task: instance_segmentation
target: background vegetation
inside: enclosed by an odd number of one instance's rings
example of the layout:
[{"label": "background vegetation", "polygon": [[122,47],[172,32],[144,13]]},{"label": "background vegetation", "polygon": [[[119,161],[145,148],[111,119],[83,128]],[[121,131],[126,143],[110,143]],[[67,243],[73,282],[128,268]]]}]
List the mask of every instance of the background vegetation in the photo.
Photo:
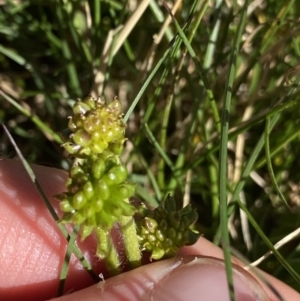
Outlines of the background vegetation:
[{"label": "background vegetation", "polygon": [[[196,228],[207,238],[216,242],[226,242],[227,230],[235,255],[243,254],[251,263],[272,248],[266,239],[274,244],[299,228],[300,184],[299,135],[300,131],[299,80],[298,76],[300,49],[300,1],[284,0],[236,1],[232,0],[200,1],[170,1],[142,0],[38,1],[0,1],[0,120],[5,123],[28,162],[66,169],[72,162],[59,146],[60,137],[56,134],[65,130],[73,101],[91,94],[110,100],[117,94],[123,104],[125,114],[129,108],[134,111],[125,115],[128,119],[126,152],[123,157],[131,172],[131,180],[138,183],[137,196],[155,206],[169,191],[176,197],[179,206],[190,202],[198,208],[199,218]],[[272,255],[260,264],[262,268],[300,291],[300,250],[299,230],[280,250],[284,260]],[[5,134],[0,135],[0,152],[14,158],[15,153]],[[171,19],[168,9],[173,9],[175,19]]]}]

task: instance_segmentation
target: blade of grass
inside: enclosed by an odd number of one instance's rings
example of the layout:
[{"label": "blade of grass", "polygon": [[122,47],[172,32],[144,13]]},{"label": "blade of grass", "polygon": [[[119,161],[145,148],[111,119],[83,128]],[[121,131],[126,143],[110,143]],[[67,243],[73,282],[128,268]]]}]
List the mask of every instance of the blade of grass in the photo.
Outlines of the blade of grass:
[{"label": "blade of grass", "polygon": [[[233,89],[233,93],[235,94],[245,80],[253,66],[260,60],[262,56],[267,56],[267,49],[270,45],[276,33],[284,23],[284,19],[286,15],[291,8],[295,0],[290,0],[287,3],[286,1],[282,2],[282,6],[283,5],[281,9],[270,25],[269,29],[267,30],[265,34],[261,39],[262,43],[261,42],[261,47],[256,50],[254,50],[252,55],[248,60],[248,64],[240,75],[235,82]],[[274,40],[277,41],[277,39]]]},{"label": "blade of grass", "polygon": [[186,157],[186,153],[188,148],[189,143],[191,139],[190,138],[194,132],[194,130],[196,123],[197,114],[199,107],[200,104],[202,100],[201,97],[197,96],[195,100],[191,111],[192,113],[191,120],[187,126],[186,130],[186,134],[183,140],[182,146],[181,148],[174,166],[174,172],[165,190],[167,195],[169,193],[173,194],[176,187],[177,179],[189,170],[185,168]]},{"label": "blade of grass", "polygon": [[61,268],[60,275],[59,280],[60,278],[59,285],[57,295],[59,297],[63,295],[64,293],[64,289],[67,276],[69,268],[69,265],[72,253],[73,253],[75,244],[75,241],[78,235],[79,230],[79,226],[77,225],[76,225],[73,230],[72,234],[70,235],[66,252],[63,264]]},{"label": "blade of grass", "polygon": [[162,157],[173,172],[174,172],[174,168],[173,164],[171,160],[162,148],[154,136],[149,128],[148,124],[146,123],[144,124],[146,135],[147,133],[148,138],[153,145],[154,145],[158,152]]},{"label": "blade of grass", "polygon": [[[175,165],[176,174],[173,174],[171,179],[168,184],[166,189],[166,194],[170,193],[173,194],[176,187],[176,178],[183,174],[182,169],[184,165],[186,160],[185,158],[188,147],[190,141],[190,137],[193,135],[194,131],[192,130],[195,126],[195,121],[197,117],[197,112],[200,106],[201,100],[197,92],[197,95],[193,104],[193,109],[191,110],[192,114],[191,120],[187,126],[186,133],[183,143],[176,160]],[[197,14],[195,22],[191,25],[191,29],[187,38],[190,44],[192,42],[195,36],[197,29],[199,26],[207,8],[208,2],[207,0],[202,6],[198,14]],[[177,70],[177,74],[173,82],[174,88],[179,79],[179,73],[182,68],[185,56],[186,58],[187,48],[183,52],[183,53],[179,62]],[[191,10],[190,11],[190,16],[192,16],[200,3],[199,1],[195,1]],[[171,16],[173,19],[173,14],[171,11]],[[192,17],[190,17],[189,20],[192,20]],[[182,39],[179,40],[182,41]]]},{"label": "blade of grass", "polygon": [[273,253],[274,255],[281,264],[290,274],[299,284],[300,282],[300,275],[292,268],[278,251],[273,245],[268,238],[264,233],[256,222],[247,208],[240,200],[236,200],[239,206],[246,214],[250,222],[255,229],[258,234],[262,239],[264,242]]},{"label": "blade of grass", "polygon": [[68,33],[66,30],[66,21],[69,21],[64,19],[63,7],[62,1],[60,1],[62,4],[60,5],[55,6],[56,10],[56,14],[59,21],[60,27],[60,32],[62,36],[62,53],[65,60],[67,72],[69,77],[71,87],[76,96],[78,97],[82,96],[82,92],[76,68],[75,61],[73,58],[73,53],[71,50],[69,45],[67,35],[68,37]]},{"label": "blade of grass", "polygon": [[[171,160],[165,152],[161,147],[150,130],[147,124],[144,124],[145,130],[146,133],[150,141],[154,146],[158,152],[172,171],[172,174],[176,181],[178,186],[180,187],[182,191],[184,190],[184,186],[180,178],[181,174],[182,173],[178,172],[177,171],[173,164]],[[165,197],[168,193],[169,195],[169,191],[165,191]]]},{"label": "blade of grass", "polygon": [[[162,117],[163,123],[161,128],[160,137],[160,144],[162,148],[166,151],[166,147],[167,129],[169,123],[169,119],[174,98],[174,88],[179,79],[178,74],[182,66],[183,59],[184,55],[182,55],[182,58],[177,69],[175,73],[174,79],[170,89],[169,90],[170,92],[167,98],[167,103],[165,107],[163,116]],[[157,175],[158,179],[158,183],[161,188],[165,188],[165,162],[162,156],[158,163],[158,170]],[[163,26],[159,35],[156,39],[152,46],[153,46],[148,56],[154,54],[156,48],[163,32],[165,31]],[[170,62],[176,54],[179,49],[179,44],[178,42],[171,55]],[[180,6],[181,1],[176,1],[173,7],[172,13],[177,11],[179,4]],[[170,23],[171,17],[169,16],[166,21],[164,25],[165,26]],[[151,67],[148,62],[148,68]],[[145,123],[145,120],[147,117],[143,119]],[[196,7],[196,5],[193,6]]]},{"label": "blade of grass", "polygon": [[[264,137],[262,134],[259,140],[254,148],[250,157],[241,175],[241,177],[239,181],[235,187],[231,198],[228,204],[232,204],[239,199],[240,192],[241,192],[245,185],[246,181],[249,177],[250,173],[252,170],[254,164],[258,156],[261,151],[264,144]],[[270,124],[270,129],[273,128],[279,118],[278,114],[271,119]],[[216,234],[214,241],[214,243],[218,244],[221,234],[221,227],[220,227]],[[229,216],[232,212],[234,208],[230,206],[231,210],[228,211]]]},{"label": "blade of grass", "polygon": [[162,200],[162,194],[158,184],[154,175],[152,171],[144,157],[141,154],[135,146],[135,152],[136,152],[141,163],[146,171],[155,193],[155,195],[157,199],[159,202],[154,203],[154,207],[156,207]]},{"label": "blade of grass", "polygon": [[[156,102],[155,102],[157,98],[160,94],[162,90],[162,88],[167,79],[167,77],[170,71],[171,62],[173,61],[179,50],[181,43],[179,38],[178,40],[176,36],[175,36],[171,42],[169,43],[169,47],[167,51],[169,50],[170,53],[168,59],[167,63],[167,67],[165,67],[160,78],[157,86],[149,102],[145,113],[142,119],[142,124],[147,123],[148,123],[149,120],[154,110]],[[140,139],[140,135],[136,139],[136,143],[134,144],[138,144]],[[147,79],[148,81],[149,76],[151,76],[151,72]],[[172,47],[174,49],[169,49]]]},{"label": "blade of grass", "polygon": [[60,144],[62,144],[63,143],[60,137],[47,125],[36,115],[32,114],[29,110],[26,109],[13,99],[1,90],[0,91],[0,95],[10,103],[23,114],[31,119],[34,124],[44,133],[46,137],[50,137],[56,142]]},{"label": "blade of grass", "polygon": [[221,21],[220,7],[223,2],[223,0],[217,0],[215,4],[215,13],[217,16],[213,29],[209,38],[209,40],[203,63],[203,70],[207,70],[211,67],[213,59],[213,56],[216,49],[217,41],[218,36],[219,36]]},{"label": "blade of grass", "polygon": [[[247,178],[249,177],[250,173],[253,169],[254,164],[264,144],[264,134],[262,134],[253,151],[242,173],[241,178],[239,182],[236,186],[230,202],[233,202],[238,200],[238,196],[245,184]],[[271,131],[273,127],[274,127],[280,116],[280,114],[281,110],[279,111],[275,111],[275,112],[274,116],[270,119],[268,127],[269,127],[269,131]],[[290,95],[294,92],[290,91]],[[300,81],[299,77],[297,82],[299,82]],[[267,115],[268,119],[270,115]]]},{"label": "blade of grass", "polygon": [[25,67],[29,72],[30,70],[31,72],[32,68],[31,64],[26,61],[26,59],[21,56],[12,49],[7,48],[1,45],[0,46],[0,53],[1,53],[9,58],[18,64]]},{"label": "blade of grass", "polygon": [[261,53],[263,53],[267,48],[270,44],[272,40],[271,40],[274,36],[279,28],[280,28],[281,24],[288,12],[292,7],[293,4],[295,0],[288,0],[290,1],[286,1],[282,2],[282,6],[279,12],[276,17],[271,24],[271,25],[266,33],[263,38],[262,42]]},{"label": "blade of grass", "polygon": [[123,120],[125,124],[128,120],[131,114],[141,98],[152,79],[160,67],[167,57],[170,52],[172,48],[170,46],[165,52],[163,56],[158,62],[153,69],[145,82],[130,106],[127,111],[123,119]]},{"label": "blade of grass", "polygon": [[[239,126],[232,128],[229,132],[229,136],[230,140],[235,138],[241,133],[246,131],[258,123],[263,121],[268,117],[273,117],[287,108],[288,108],[299,103],[293,100],[282,104],[270,110],[256,116],[255,116],[248,121],[239,125]],[[192,158],[192,163],[187,165],[186,168],[187,169],[193,168],[197,166],[209,155],[215,152],[219,149],[219,146],[215,146],[211,149],[209,149],[200,156],[198,152],[194,152],[199,158]],[[205,143],[202,147],[202,149],[206,149],[208,144],[213,142],[218,139],[218,135],[213,135],[210,140]],[[259,167],[266,163],[264,158],[263,160],[259,161]],[[295,134],[290,137],[292,139],[290,141],[296,138],[298,134],[298,130]],[[275,148],[271,153],[271,158],[273,155],[275,150],[280,151]],[[257,168],[256,164],[254,169],[258,169]],[[282,142],[281,147],[284,146]]]},{"label": "blade of grass", "polygon": [[[162,118],[162,123],[159,141],[160,147],[166,152],[167,132],[172,104],[173,103],[174,95],[172,92],[168,97],[166,106],[165,106]],[[159,187],[163,189],[165,186],[165,161],[163,157],[162,156],[158,163],[158,168],[157,175]]]},{"label": "blade of grass", "polygon": [[269,139],[270,133],[270,118],[266,118],[266,123],[264,135],[265,139],[264,140],[265,148],[266,160],[270,177],[275,190],[280,198],[286,205],[289,209],[291,209],[286,200],[279,187],[273,170],[270,154],[270,143]]},{"label": "blade of grass", "polygon": [[[39,67],[34,64],[31,63],[13,50],[8,48],[6,48],[1,45],[0,46],[0,53],[1,53],[9,58],[18,64],[23,67],[29,72],[31,73],[34,80],[39,90],[45,92],[46,90],[46,86],[44,82],[40,72]],[[53,105],[50,99],[46,93],[45,95],[45,99],[47,107],[50,113],[54,113]]]},{"label": "blade of grass", "polygon": [[[182,43],[182,39],[179,39],[176,34],[169,44],[169,48],[167,49],[173,48],[170,54],[169,60],[168,62],[168,66],[164,69],[160,79],[157,87],[154,92],[153,96],[149,103],[146,111],[142,120],[142,124],[147,123],[148,123],[150,117],[154,109],[155,105],[155,100],[156,98],[160,93],[162,89],[162,85],[163,85],[167,78],[168,73],[169,74],[172,63],[175,59],[175,57],[179,55],[180,47]],[[196,7],[194,2],[189,14],[193,14],[194,11]],[[136,142],[137,145],[140,137],[137,137]],[[186,23],[182,28],[186,28]]]},{"label": "blade of grass", "polygon": [[197,69],[198,72],[202,80],[203,85],[207,95],[210,100],[212,110],[216,128],[217,128],[218,132],[220,132],[220,119],[213,92],[206,77],[202,67],[197,57],[195,52],[192,47],[188,39],[184,33],[184,32],[168,7],[164,4],[167,9],[173,20],[179,35],[187,49],[189,53],[196,65]]},{"label": "blade of grass", "polygon": [[[210,184],[210,189],[212,214],[213,220],[217,220],[219,212],[219,201],[218,194],[219,196],[218,177],[218,168],[214,163],[216,160],[214,154],[210,154],[208,157],[210,163],[208,168],[209,172]],[[217,0],[215,4],[215,13],[217,17],[216,21],[210,36],[203,62],[203,70],[209,70],[211,67],[219,33],[220,25],[221,25],[220,8],[223,0]],[[209,133],[205,124],[203,116],[203,112],[198,112],[198,120],[203,130],[206,143],[209,139]],[[206,145],[209,150],[214,146],[210,143]],[[217,129],[220,133],[220,127],[217,127]],[[215,102],[212,103],[212,105],[215,106]],[[214,224],[211,228],[215,228]],[[209,1],[207,1],[208,6]]]},{"label": "blade of grass", "polygon": [[[286,145],[294,140],[299,137],[300,132],[300,128],[293,133],[288,136],[286,136],[284,140],[272,149],[269,154],[270,159],[271,159],[286,146]],[[258,169],[260,168],[267,163],[267,159],[268,158],[264,157],[262,159],[255,164],[254,169]]]},{"label": "blade of grass", "polygon": [[[160,38],[163,32],[166,36],[168,41],[170,42],[172,39],[174,35],[171,28],[167,26],[169,24],[168,20],[166,20],[164,25],[161,29],[160,33],[157,35],[155,44],[159,44],[157,42],[157,38],[158,40],[162,39]],[[162,23],[164,20],[164,16],[161,10],[156,1],[151,1],[150,4],[150,8],[152,11],[157,21]],[[178,6],[182,3],[182,1],[178,1],[180,2]],[[175,2],[174,7],[176,4]]]},{"label": "blade of grass", "polygon": [[[164,35],[166,35],[169,43],[172,40],[173,36],[172,31],[169,26],[170,22],[171,22],[171,18],[168,18],[164,21],[164,18],[163,14],[159,7],[154,0],[150,2],[150,7],[154,16],[157,20],[157,21],[161,23],[164,22],[162,25],[159,32],[153,36],[153,42],[146,56],[140,69],[141,71],[141,75],[138,79],[138,83],[143,82],[146,77],[146,73],[150,70],[152,69],[153,64],[155,60],[154,59],[157,52],[158,47],[161,42]],[[174,3],[172,11],[175,13],[179,8],[182,1],[180,0],[176,0],[176,2]],[[139,87],[139,84],[134,85]],[[154,94],[159,94],[155,92]]]},{"label": "blade of grass", "polygon": [[[209,172],[210,184],[211,206],[212,210],[212,216],[215,221],[217,220],[219,213],[219,196],[218,175],[218,163],[216,158],[214,154],[210,153],[207,157],[209,161],[209,166],[208,168]],[[209,135],[204,119],[203,112],[199,111],[198,112],[198,119],[201,126],[202,124],[202,130],[203,128],[205,142],[209,141]],[[213,145],[212,143],[208,143],[207,145],[207,149],[212,149]],[[213,228],[217,227],[213,224]]]},{"label": "blade of grass", "polygon": [[246,1],[241,11],[240,18],[234,38],[230,61],[230,67],[226,86],[225,99],[223,106],[222,112],[220,142],[219,172],[220,209],[220,223],[222,242],[228,285],[231,300],[235,300],[231,259],[230,248],[229,250],[230,242],[228,227],[228,219],[227,196],[227,146],[228,142],[229,120],[231,108],[232,93],[232,89],[235,77],[236,60],[241,40],[242,33],[246,22],[248,1]]},{"label": "blade of grass", "polygon": [[[118,39],[118,35],[114,33],[112,40],[111,46],[109,48],[108,57],[106,66],[105,70],[103,86],[101,93],[104,97],[104,90],[109,81],[110,75],[110,69],[111,69],[115,53],[114,52],[115,47]],[[126,7],[128,3],[128,0],[123,3],[122,12],[118,20],[115,20],[115,27],[121,29],[125,17]],[[126,40],[125,40],[123,45],[125,49],[126,53],[129,58],[134,55],[131,50],[131,48],[128,41]]]},{"label": "blade of grass", "polygon": [[[154,208],[158,207],[160,202],[157,201],[154,197],[150,195],[148,190],[143,187],[139,185],[137,185],[136,188],[136,192],[137,196],[141,197],[145,202],[146,205],[150,207]],[[158,197],[156,198],[160,201],[161,201],[161,195]]]},{"label": "blade of grass", "polygon": [[[231,198],[229,202],[230,205],[238,200],[239,200],[239,195],[243,189],[245,185],[246,181],[249,177],[250,174],[253,169],[254,164],[258,156],[261,151],[264,144],[264,132],[261,136],[252,152],[252,153],[242,173],[241,177],[239,181],[235,187]],[[270,119],[269,126],[269,130],[270,132],[279,119],[281,110],[280,111],[276,111],[274,116]],[[214,243],[218,243],[220,239],[220,233],[221,229],[219,229],[215,236]],[[291,89],[285,98],[289,98],[293,93],[295,89]],[[298,77],[298,79],[294,82],[298,84],[300,81],[300,77]],[[230,215],[233,209],[233,207],[232,206],[230,211],[229,209],[229,213]],[[267,117],[271,117],[268,114]],[[284,108],[284,106],[281,107]]]},{"label": "blade of grass", "polygon": [[[32,169],[28,163],[23,156],[20,150],[14,141],[8,130],[2,122],[2,126],[6,134],[13,146],[15,150],[30,178],[36,188],[48,210],[51,215],[56,222],[59,222],[59,218],[50,203],[43,191]],[[87,271],[95,282],[98,282],[99,280],[98,276],[94,272],[88,261],[84,257],[80,249],[75,245],[73,247],[75,256],[79,259],[83,266]],[[67,241],[68,243],[70,240],[70,236],[65,226],[60,223],[56,223],[59,229]]]},{"label": "blade of grass", "polygon": [[92,10],[94,14],[94,18],[93,19],[94,25],[93,27],[95,30],[100,27],[101,17],[101,1],[94,0],[93,3],[94,5]]},{"label": "blade of grass", "polygon": [[[274,247],[274,248],[278,249],[282,247],[289,242],[299,237],[300,235],[300,227],[299,227],[291,233],[287,235],[282,239],[275,244]],[[250,269],[257,266],[261,263],[272,254],[272,251],[270,250],[258,259],[253,262],[246,267],[246,269]]]}]

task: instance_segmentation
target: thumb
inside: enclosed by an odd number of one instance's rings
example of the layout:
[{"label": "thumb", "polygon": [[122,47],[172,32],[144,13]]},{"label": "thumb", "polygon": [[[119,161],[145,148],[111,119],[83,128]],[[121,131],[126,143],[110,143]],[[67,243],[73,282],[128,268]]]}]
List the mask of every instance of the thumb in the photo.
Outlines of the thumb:
[{"label": "thumb", "polygon": [[[70,295],[65,296],[54,300],[59,301],[67,301],[72,300],[81,301],[104,301],[108,300],[113,301],[167,301],[171,300],[178,301],[200,300],[221,301],[225,301],[230,300],[224,265],[222,260],[210,257],[206,257],[184,256],[185,257],[172,259],[154,263],[120,275]],[[265,301],[269,299],[259,283],[247,272],[237,265],[233,265],[233,271],[235,295],[237,301]]]}]

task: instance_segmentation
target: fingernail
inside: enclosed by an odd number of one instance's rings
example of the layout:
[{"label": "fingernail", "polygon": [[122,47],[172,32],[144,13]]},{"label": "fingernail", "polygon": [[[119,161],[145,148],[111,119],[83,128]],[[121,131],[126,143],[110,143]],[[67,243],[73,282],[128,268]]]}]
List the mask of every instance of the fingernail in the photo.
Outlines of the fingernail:
[{"label": "fingernail", "polygon": [[[158,301],[167,301],[171,300],[176,301],[202,300],[209,301],[230,301],[229,292],[226,275],[224,262],[218,259],[205,257],[201,258],[197,257],[189,262],[180,264],[173,270],[154,285],[145,300]],[[233,269],[234,287],[236,301],[267,301],[269,299],[259,283],[247,272],[240,267],[234,265]]]}]

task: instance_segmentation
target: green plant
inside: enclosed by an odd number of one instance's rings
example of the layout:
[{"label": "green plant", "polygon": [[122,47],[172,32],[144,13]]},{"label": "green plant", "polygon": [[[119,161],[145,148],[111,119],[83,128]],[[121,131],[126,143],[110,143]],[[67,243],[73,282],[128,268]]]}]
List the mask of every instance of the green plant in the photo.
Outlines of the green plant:
[{"label": "green plant", "polygon": [[[300,1],[291,0],[235,1],[176,1],[172,8],[173,14],[159,1],[55,1],[49,2],[23,0],[21,4],[10,1],[0,6],[1,40],[0,55],[2,80],[0,117],[9,127],[28,162],[45,163],[69,170],[73,162],[56,145],[62,141],[56,133],[66,127],[66,117],[72,114],[72,106],[76,98],[92,93],[110,100],[117,94],[126,112],[124,120],[128,125],[126,134],[128,138],[122,163],[129,168],[128,181],[137,183],[135,195],[150,206],[157,207],[170,192],[177,201],[177,208],[182,208],[182,201],[193,204],[199,215],[195,228],[207,238],[239,256],[244,253],[247,260],[253,261],[270,251],[278,241],[299,228],[299,127],[299,25],[298,14]],[[300,252],[298,236],[260,264],[261,268],[299,290]],[[3,137],[0,150],[5,153],[14,152]],[[137,16],[136,12],[146,3],[143,13]]]},{"label": "green plant", "polygon": [[[174,255],[181,246],[195,243],[199,236],[189,228],[197,219],[197,214],[189,205],[177,211],[175,201],[169,196],[163,203],[152,211],[144,207],[136,207],[130,203],[129,198],[135,193],[135,185],[126,181],[128,174],[127,168],[122,164],[120,158],[125,140],[125,125],[122,119],[121,104],[118,98],[107,104],[102,100],[88,97],[76,102],[73,107],[73,115],[69,119],[68,127],[71,132],[70,136],[62,145],[69,154],[80,161],[71,168],[66,184],[67,192],[56,196],[60,201],[60,208],[64,213],[61,222],[80,226],[81,238],[84,239],[94,231],[97,235],[98,243],[96,254],[101,259],[105,260],[108,270],[113,274],[121,272],[117,251],[109,234],[115,223],[119,224],[123,237],[127,258],[132,267],[140,266],[141,253],[144,249],[152,253],[150,258],[157,259]],[[137,225],[132,217],[137,211],[141,213]]]}]

